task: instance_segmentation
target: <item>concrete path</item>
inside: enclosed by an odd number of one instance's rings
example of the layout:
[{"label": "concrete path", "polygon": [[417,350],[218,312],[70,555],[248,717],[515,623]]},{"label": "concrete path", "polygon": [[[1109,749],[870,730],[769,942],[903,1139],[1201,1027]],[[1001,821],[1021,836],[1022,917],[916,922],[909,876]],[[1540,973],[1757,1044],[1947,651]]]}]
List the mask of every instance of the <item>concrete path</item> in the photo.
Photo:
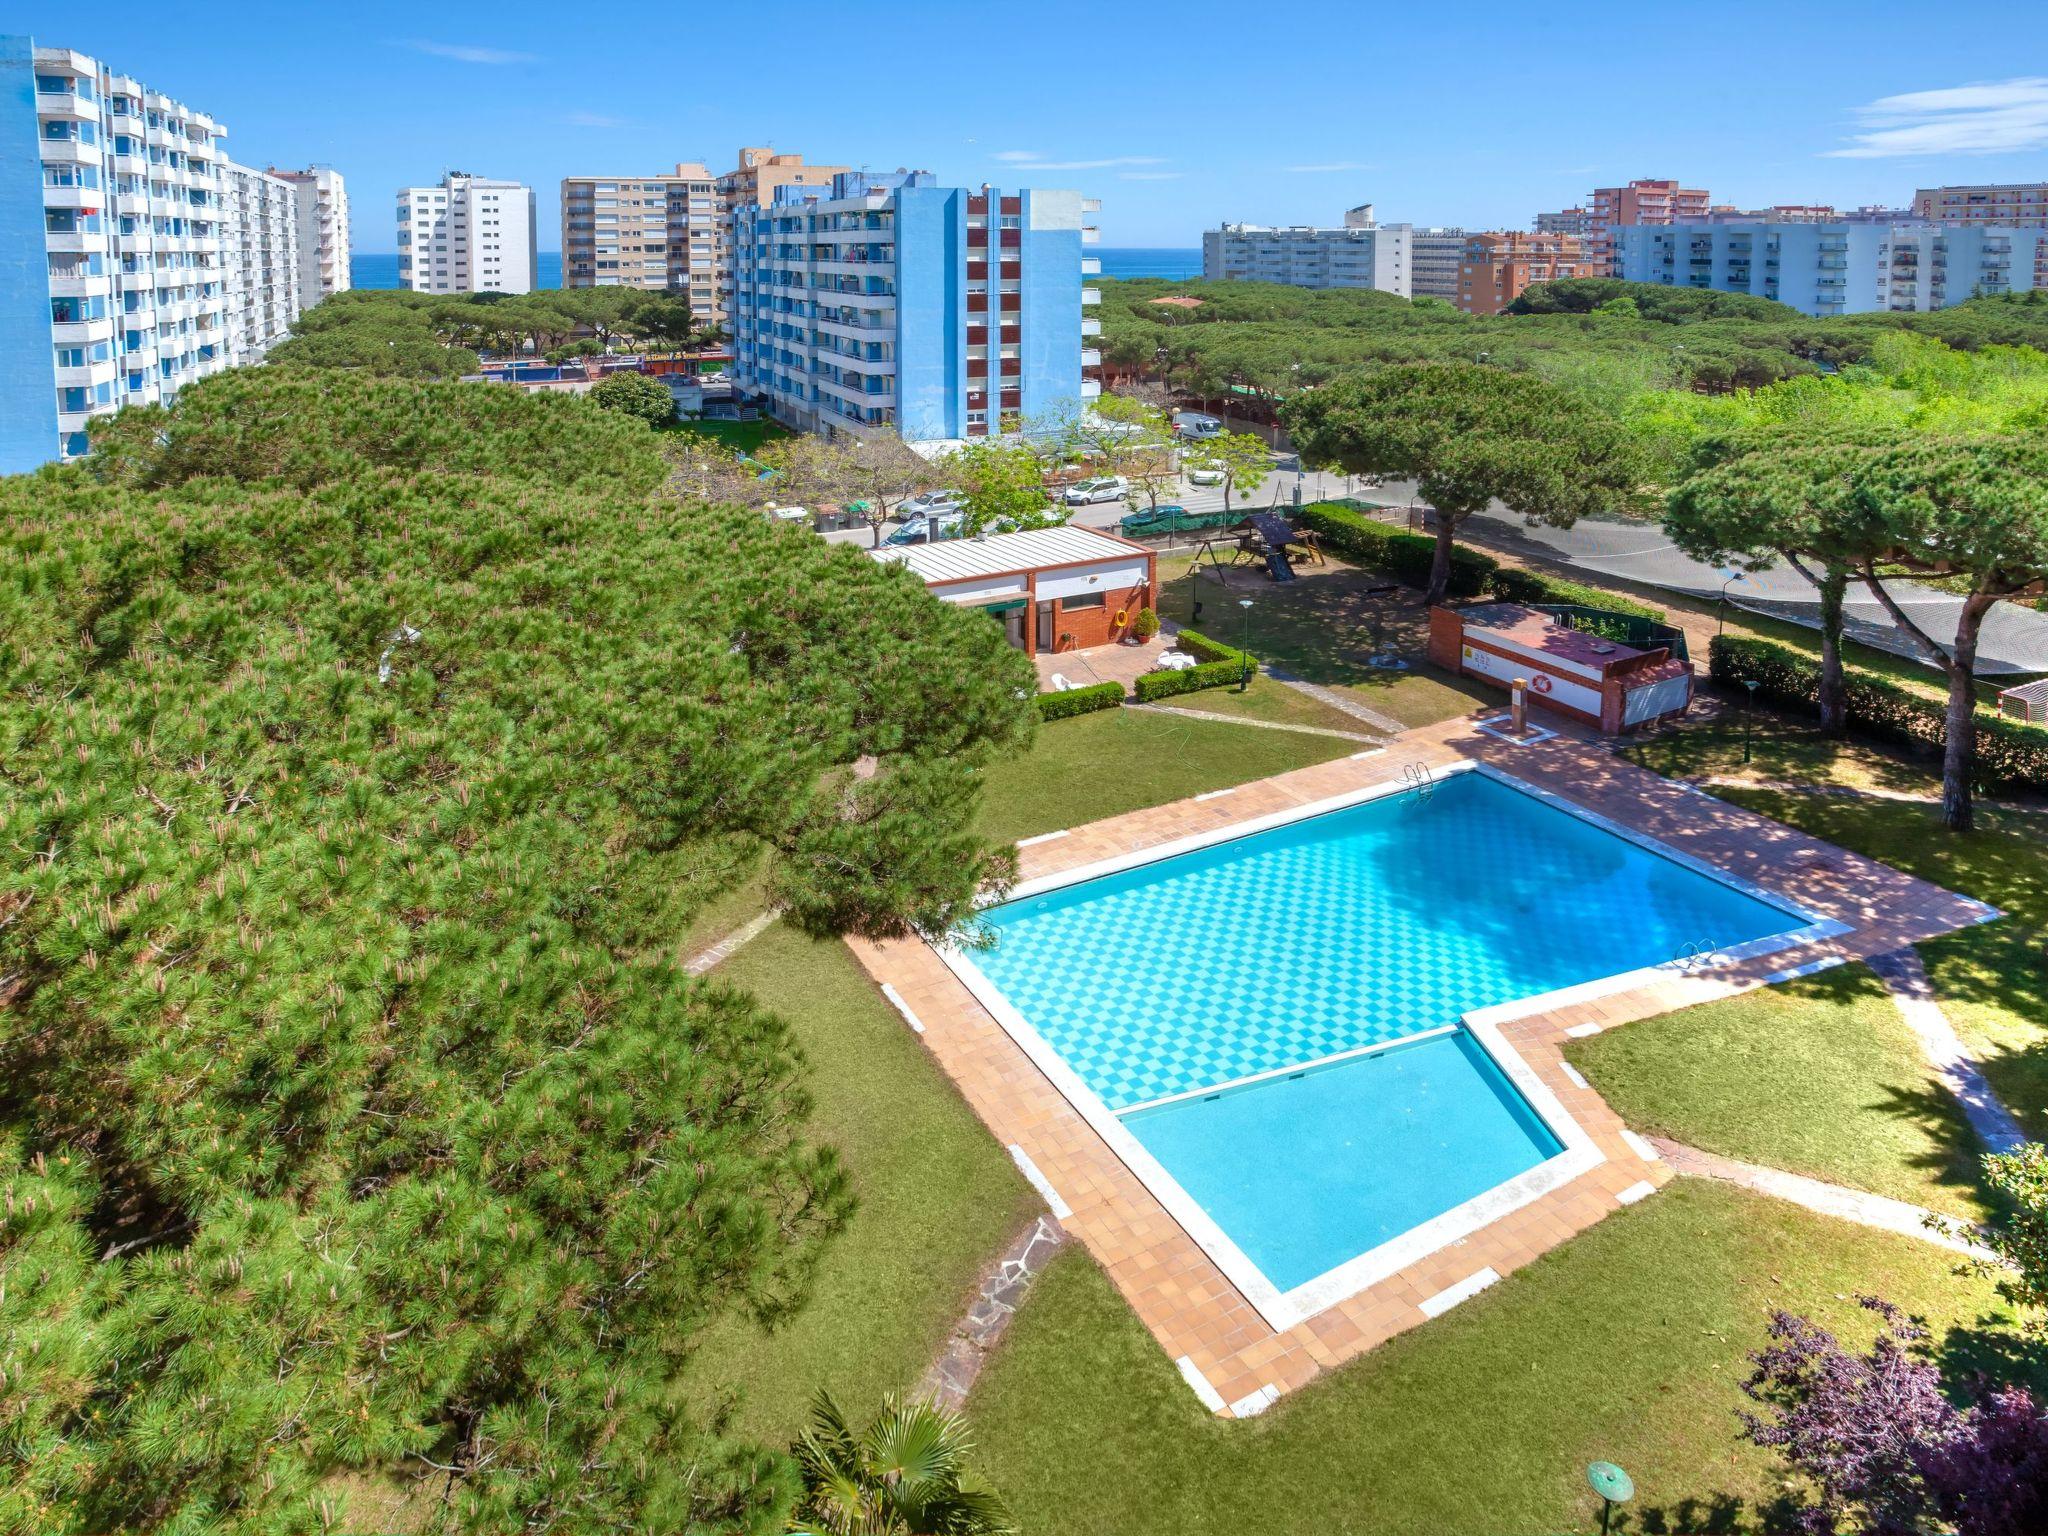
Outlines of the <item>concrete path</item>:
[{"label": "concrete path", "polygon": [[1972,1257],[1989,1258],[1993,1255],[1974,1239],[1971,1225],[1908,1203],[1783,1171],[1730,1159],[1661,1138],[1651,1137],[1649,1141],[1677,1173],[1726,1182],[1799,1205],[1818,1213],[1925,1242]]},{"label": "concrete path", "polygon": [[1293,722],[1266,721],[1239,715],[1149,703],[1131,703],[1126,708],[1187,718],[1326,737],[1372,745],[1385,745],[1385,737],[1345,731]]},{"label": "concrete path", "polygon": [[1890,953],[1871,957],[1867,963],[1885,985],[1899,1011],[1913,1031],[1931,1068],[1960,1104],[1973,1131],[1989,1150],[2001,1153],[2010,1151],[2030,1139],[1981,1075],[1975,1063],[1941,1009],[1918,952],[1909,946]]},{"label": "concrete path", "polygon": [[974,1300],[917,1386],[917,1395],[948,1411],[957,1411],[965,1401],[988,1356],[1007,1329],[1030,1286],[1069,1240],[1066,1232],[1052,1216],[1040,1216],[1025,1228],[981,1279]]},{"label": "concrete path", "polygon": [[690,976],[700,976],[710,971],[768,928],[776,920],[777,914],[772,910],[759,915],[740,928],[685,961],[684,969]]},{"label": "concrete path", "polygon": [[1373,727],[1376,731],[1393,735],[1403,734],[1410,728],[1391,717],[1374,710],[1353,698],[1334,689],[1309,682],[1283,667],[1268,662],[1261,665],[1266,676],[1317,700],[1327,706]]}]

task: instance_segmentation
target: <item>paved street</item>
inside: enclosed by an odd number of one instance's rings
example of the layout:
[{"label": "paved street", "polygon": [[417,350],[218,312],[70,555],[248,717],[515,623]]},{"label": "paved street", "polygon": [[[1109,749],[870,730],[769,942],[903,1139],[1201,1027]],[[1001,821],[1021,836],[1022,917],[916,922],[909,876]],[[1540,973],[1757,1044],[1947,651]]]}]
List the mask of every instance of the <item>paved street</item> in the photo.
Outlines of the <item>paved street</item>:
[{"label": "paved street", "polygon": [[[1709,599],[1723,590],[1722,572],[1679,553],[1656,524],[1616,518],[1586,519],[1569,529],[1530,527],[1503,507],[1470,520],[1465,531],[1466,543],[1527,559],[1558,563]],[[2048,672],[2048,615],[2012,604],[2001,604],[1985,619],[1977,672],[1987,676]],[[1729,584],[1728,599],[1738,607],[1812,627],[1817,626],[1817,593],[1811,584],[1786,565]],[[1872,595],[1853,586],[1846,603],[1849,632],[1864,643],[1902,655],[1917,656]],[[1961,600],[1918,583],[1898,582],[1889,586],[1895,597],[1929,633],[1944,639],[1952,634]],[[1412,499],[1413,486],[1393,482],[1368,493],[1337,475],[1310,473],[1298,477],[1303,501],[1362,494],[1389,504],[1404,505]],[[1251,500],[1252,506],[1290,505],[1298,481],[1292,456],[1276,455],[1276,472]],[[1129,509],[1120,501],[1077,509],[1071,521],[1082,526],[1112,528]],[[1221,489],[1183,486],[1176,499],[1193,512],[1222,507]],[[868,529],[853,529],[824,535],[832,541],[866,545],[872,537]]]}]

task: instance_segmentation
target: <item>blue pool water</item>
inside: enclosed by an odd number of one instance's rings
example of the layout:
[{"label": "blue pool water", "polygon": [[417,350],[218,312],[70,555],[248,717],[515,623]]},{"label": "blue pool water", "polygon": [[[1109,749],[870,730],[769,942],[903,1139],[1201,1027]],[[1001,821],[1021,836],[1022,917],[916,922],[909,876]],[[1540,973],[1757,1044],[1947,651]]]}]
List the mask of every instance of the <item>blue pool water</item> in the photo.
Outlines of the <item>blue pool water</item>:
[{"label": "blue pool water", "polygon": [[1801,926],[1803,920],[1476,772],[1448,776],[1428,795],[1398,794],[998,907],[983,914],[994,943],[971,961],[1112,1109],[1122,1109],[1454,1024],[1467,1012],[1673,959],[1696,944],[1720,949]]},{"label": "blue pool water", "polygon": [[[1216,1221],[1279,1290],[1290,1290],[1555,1156],[1563,1147],[1470,1034],[1456,1030],[1266,1083],[1133,1112],[1123,1122],[1184,1189]],[[1284,1197],[1276,1214],[1276,1191],[1313,1191],[1313,1198]]]}]

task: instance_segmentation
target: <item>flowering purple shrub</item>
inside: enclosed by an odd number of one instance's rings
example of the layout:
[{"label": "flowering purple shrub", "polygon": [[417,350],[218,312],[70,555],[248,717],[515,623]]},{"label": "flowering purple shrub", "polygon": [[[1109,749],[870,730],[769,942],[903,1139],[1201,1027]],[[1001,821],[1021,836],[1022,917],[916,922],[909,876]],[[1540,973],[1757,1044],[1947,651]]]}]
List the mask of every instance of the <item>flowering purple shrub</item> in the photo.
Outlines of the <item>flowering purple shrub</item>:
[{"label": "flowering purple shrub", "polygon": [[1882,1318],[1880,1333],[1867,1354],[1850,1353],[1829,1331],[1800,1316],[1774,1311],[1769,1324],[1770,1345],[1750,1356],[1756,1368],[1742,1388],[1765,1412],[1741,1412],[1747,1439],[1778,1450],[1815,1485],[1816,1499],[1798,1518],[1809,1536],[1832,1536],[1846,1528],[1876,1536],[1911,1536],[1939,1525],[1961,1536],[2039,1536],[2048,1530],[2048,1418],[2023,1387],[1989,1391],[1974,1407],[1959,1410],[1944,1396],[1938,1369],[1915,1353],[1928,1332],[1887,1301],[1864,1295],[1858,1302]]}]

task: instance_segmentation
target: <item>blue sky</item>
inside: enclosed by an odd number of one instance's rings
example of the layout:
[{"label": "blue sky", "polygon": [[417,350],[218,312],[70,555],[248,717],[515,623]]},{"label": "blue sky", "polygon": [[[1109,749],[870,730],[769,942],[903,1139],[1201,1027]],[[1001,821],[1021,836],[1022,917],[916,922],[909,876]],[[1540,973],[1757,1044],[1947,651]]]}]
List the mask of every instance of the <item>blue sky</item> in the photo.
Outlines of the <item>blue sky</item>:
[{"label": "blue sky", "polygon": [[1736,0],[1662,8],[1582,0],[1571,16],[1540,16],[1528,5],[1341,4],[1310,0],[1132,6],[1047,0],[1011,5],[744,3],[591,6],[597,27],[579,35],[576,4],[216,4],[185,12],[176,26],[162,4],[10,2],[4,27],[90,52],[223,120],[238,160],[334,164],[349,180],[357,250],[390,250],[392,193],[453,168],[526,181],[540,193],[542,248],[557,246],[556,190],[562,175],[654,173],[683,158],[726,170],[741,143],[766,143],[825,162],[930,168],[947,182],[1078,187],[1101,198],[1104,245],[1193,245],[1217,221],[1334,222],[1345,206],[1373,200],[1383,220],[1508,228],[1630,176],[1676,176],[1729,202],[1903,203],[1918,184],[2048,179],[2048,6],[1941,12],[1921,0],[1804,5]]}]

